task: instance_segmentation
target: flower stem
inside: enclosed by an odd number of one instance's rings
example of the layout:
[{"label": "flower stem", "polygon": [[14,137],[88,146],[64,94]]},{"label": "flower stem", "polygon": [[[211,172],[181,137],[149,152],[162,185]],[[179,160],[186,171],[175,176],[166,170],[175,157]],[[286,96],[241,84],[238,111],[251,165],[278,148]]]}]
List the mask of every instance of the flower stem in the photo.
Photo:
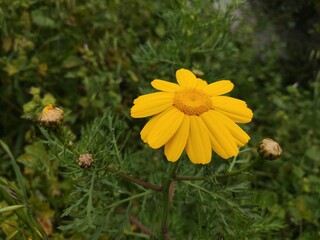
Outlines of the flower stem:
[{"label": "flower stem", "polygon": [[179,161],[178,161],[174,163],[168,176],[165,182],[164,188],[163,199],[163,205],[162,224],[162,232],[166,240],[170,240],[172,238],[169,236],[168,227],[168,218],[169,214],[170,196],[170,186],[171,184],[174,180],[174,176],[176,175],[176,171],[178,167],[179,163]]},{"label": "flower stem", "polygon": [[214,174],[210,176],[174,176],[174,180],[179,180],[177,181],[184,180],[204,180],[210,178],[226,178],[232,176],[238,175],[244,172],[248,171],[253,168],[256,164],[262,160],[262,159],[259,155],[251,164],[241,169],[234,171],[221,174]]}]

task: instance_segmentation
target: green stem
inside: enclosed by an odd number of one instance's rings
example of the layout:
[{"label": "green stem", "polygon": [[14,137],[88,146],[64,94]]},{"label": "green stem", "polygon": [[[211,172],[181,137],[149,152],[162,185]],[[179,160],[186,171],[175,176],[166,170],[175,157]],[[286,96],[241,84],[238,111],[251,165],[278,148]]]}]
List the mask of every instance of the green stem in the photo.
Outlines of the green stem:
[{"label": "green stem", "polygon": [[93,207],[92,196],[93,198],[94,184],[96,175],[96,171],[95,170],[91,179],[90,190],[89,188],[88,197],[87,208],[86,206],[87,211],[86,215],[88,220],[88,223],[90,227],[93,227],[93,223],[91,215]]},{"label": "green stem", "polygon": [[314,122],[313,120],[314,125],[314,129],[317,134],[319,123],[318,118],[319,100],[320,81],[320,72],[319,70],[316,76],[314,88],[314,108],[313,106],[314,111],[313,116],[314,114]]},{"label": "green stem", "polygon": [[235,165],[237,159],[236,155],[235,157],[233,157],[232,161],[229,167],[228,172],[230,172],[234,169],[233,168]]},{"label": "green stem", "polygon": [[254,167],[258,163],[263,159],[259,156],[249,165],[241,169],[235,171],[229,172],[222,174],[214,174],[210,176],[174,176],[174,179],[179,181],[182,180],[204,180],[210,178],[226,178],[232,176],[238,175],[243,173],[244,172],[248,171]]},{"label": "green stem", "polygon": [[192,187],[198,189],[196,190],[201,191],[207,194],[213,198],[215,200],[219,200],[224,202],[232,208],[236,208],[238,206],[235,203],[231,201],[227,198],[225,198],[216,193],[210,191],[206,189],[201,187],[201,186],[194,184],[191,182],[185,181],[184,184],[186,184]]},{"label": "green stem", "polygon": [[170,196],[170,186],[173,181],[176,174],[176,171],[178,167],[180,161],[178,161],[174,163],[170,172],[167,178],[164,186],[163,201],[163,205],[162,224],[162,232],[164,236],[167,240],[171,239],[168,232],[168,218],[169,214]]},{"label": "green stem", "polygon": [[[55,145],[61,149],[66,151],[70,154],[72,155],[79,156],[80,154],[68,146],[62,138],[56,133],[51,131],[52,132],[49,132],[44,128],[40,126],[39,125],[39,129],[46,139],[51,143],[55,143]],[[54,140],[52,137],[52,135],[55,138]],[[56,140],[58,141],[55,141]]]},{"label": "green stem", "polygon": [[8,155],[11,161],[11,164],[15,173],[19,188],[22,193],[23,198],[23,202],[27,207],[27,193],[26,191],[24,179],[20,169],[14,157],[7,144],[1,140],[0,139],[0,144],[1,146]]},{"label": "green stem", "polygon": [[115,152],[116,150],[116,155],[120,166],[121,166],[123,161],[122,162],[122,157],[118,147],[116,138],[115,137],[114,131],[112,131],[112,142],[114,146]]},{"label": "green stem", "polygon": [[139,194],[134,195],[125,199],[121,200],[106,207],[107,208],[113,208],[118,206],[126,202],[130,201],[134,199],[140,198],[144,196],[151,195],[149,194],[155,193],[151,190],[148,190],[144,192]]}]

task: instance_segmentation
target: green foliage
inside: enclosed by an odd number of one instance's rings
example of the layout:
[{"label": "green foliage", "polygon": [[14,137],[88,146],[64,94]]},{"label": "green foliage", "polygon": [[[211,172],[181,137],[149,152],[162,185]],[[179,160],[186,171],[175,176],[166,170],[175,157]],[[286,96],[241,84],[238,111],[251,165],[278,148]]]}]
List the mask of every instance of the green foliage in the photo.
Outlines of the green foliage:
[{"label": "green foliage", "polygon": [[[1,146],[0,151],[0,239],[26,239],[31,236],[35,239],[109,239],[169,238],[164,230],[168,230],[173,239],[318,239],[320,215],[318,208],[320,183],[319,177],[320,163],[319,94],[320,90],[319,51],[308,37],[319,33],[319,22],[309,21],[300,26],[301,9],[310,11],[309,20],[320,10],[315,0],[293,4],[284,1],[281,8],[271,8],[277,1],[259,1],[255,3],[243,1],[198,0],[134,1],[129,0],[93,1],[77,1],[3,0],[0,5],[0,119]],[[166,161],[161,150],[151,150],[140,139],[139,133],[145,120],[132,120],[129,113],[132,101],[138,94],[152,92],[149,82],[155,78],[174,81],[174,72],[181,67],[192,69],[197,76],[211,82],[221,79],[230,79],[235,85],[233,96],[244,99],[254,111],[254,122],[244,127],[251,137],[249,145],[235,158],[225,162],[216,156],[208,166],[194,166],[183,156],[178,167]],[[254,146],[264,137],[275,138],[283,148],[283,157],[273,162],[255,162]],[[51,103],[64,110],[65,123],[54,129],[41,128],[36,122],[43,107]],[[79,155],[91,153],[94,160],[92,167],[83,168],[78,165]],[[308,32],[299,43],[299,51],[293,51],[299,38],[289,37],[297,29],[297,37],[306,30],[302,26],[307,26]],[[177,176],[173,176],[172,168],[177,170]]]},{"label": "green foliage", "polygon": [[[99,239],[102,235],[114,238],[121,235],[147,237],[147,234],[138,234],[130,230],[130,218],[137,217],[141,223],[146,223],[148,228],[157,230],[153,234],[159,234],[159,220],[162,213],[161,204],[161,198],[162,192],[151,190],[141,186],[127,183],[123,181],[123,172],[129,172],[133,176],[142,175],[147,182],[161,183],[165,181],[169,167],[160,152],[150,157],[154,159],[153,163],[141,169],[141,165],[136,164],[136,153],[127,153],[128,145],[126,140],[128,136],[123,120],[112,117],[112,111],[107,111],[104,115],[83,129],[80,140],[69,146],[60,141],[59,135],[51,134],[42,128],[42,132],[47,139],[44,143],[49,145],[53,155],[59,160],[63,177],[72,181],[72,191],[67,201],[69,206],[61,216],[64,223],[58,228],[69,233],[80,233],[83,238]],[[194,169],[194,165],[188,164],[187,159],[182,159],[183,164],[179,169],[179,174],[183,175],[187,174],[204,176],[203,180],[194,183],[190,181],[176,182],[174,186],[176,206],[170,216],[170,229],[174,229],[172,237],[177,238],[185,235],[192,240],[196,237],[207,239],[211,236],[222,234],[234,239],[251,236],[257,237],[262,234],[283,228],[283,223],[272,216],[263,217],[259,215],[258,207],[254,201],[250,200],[252,193],[248,192],[249,182],[245,180],[239,183],[237,178],[231,179],[227,182],[221,182],[211,177],[212,173],[218,174],[224,172],[229,164],[220,162],[221,166],[218,170],[198,168]],[[77,163],[77,159],[81,153],[92,153],[94,158],[94,165],[86,169],[81,168]],[[231,166],[247,164],[247,160],[234,158]],[[247,225],[246,230],[239,228],[239,223]],[[180,220],[188,216],[187,222]],[[243,157],[251,156],[244,153]],[[148,160],[143,157],[142,161]]]},{"label": "green foliage", "polygon": [[187,68],[192,68],[201,70],[207,73],[211,73],[212,68],[212,64],[216,59],[216,54],[225,50],[230,39],[230,27],[232,23],[234,10],[240,5],[240,1],[234,1],[230,4],[225,4],[221,1],[214,1],[207,0],[203,1],[165,1],[159,6],[160,12],[158,13],[163,27],[166,31],[161,35],[166,39],[159,41],[148,42],[140,47],[134,56],[135,60],[144,64],[140,67],[140,71],[148,71],[152,66],[157,71],[166,71],[171,74],[174,70],[182,67]]},{"label": "green foliage", "polygon": [[[19,230],[14,229],[9,229],[6,235],[12,237],[20,237],[27,236],[22,232],[27,231],[29,235],[36,239],[47,239],[45,232],[38,222],[37,223],[32,214],[32,209],[28,204],[27,194],[26,189],[24,185],[25,181],[21,172],[16,162],[16,160],[13,156],[8,146],[4,142],[0,140],[0,145],[9,156],[15,173],[19,188],[15,186],[15,184],[8,182],[5,178],[0,178],[0,192],[1,200],[5,201],[10,206],[6,209],[16,210],[14,212],[23,223],[24,226]],[[1,222],[3,226],[2,228],[6,229],[6,225],[10,225],[11,223],[10,214],[7,222],[7,218],[3,218]],[[21,206],[26,208],[14,208],[17,206]]]}]

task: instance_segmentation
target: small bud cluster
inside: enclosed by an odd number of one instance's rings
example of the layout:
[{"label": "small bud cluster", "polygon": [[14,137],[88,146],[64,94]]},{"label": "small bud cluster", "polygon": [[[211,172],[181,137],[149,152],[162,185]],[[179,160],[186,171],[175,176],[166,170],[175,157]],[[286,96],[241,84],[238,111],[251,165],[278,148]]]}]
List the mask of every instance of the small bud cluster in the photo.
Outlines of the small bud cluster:
[{"label": "small bud cluster", "polygon": [[269,160],[274,160],[280,157],[282,153],[282,150],[280,146],[277,142],[272,139],[268,138],[266,138],[261,141],[258,146],[258,152],[260,156],[264,159]]},{"label": "small bud cluster", "polygon": [[80,167],[84,168],[88,168],[91,167],[94,161],[92,154],[88,154],[88,153],[86,154],[81,154],[78,159],[78,163]]}]

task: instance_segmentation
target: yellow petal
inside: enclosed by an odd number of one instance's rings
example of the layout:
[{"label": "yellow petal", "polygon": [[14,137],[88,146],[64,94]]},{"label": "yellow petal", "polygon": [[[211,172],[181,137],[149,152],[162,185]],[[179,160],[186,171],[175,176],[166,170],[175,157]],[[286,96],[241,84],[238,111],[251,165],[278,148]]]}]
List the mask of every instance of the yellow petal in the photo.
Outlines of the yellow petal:
[{"label": "yellow petal", "polygon": [[207,82],[199,78],[197,78],[197,82],[196,89],[200,89],[199,90],[203,89],[207,86],[208,86]]},{"label": "yellow petal", "polygon": [[225,94],[229,92],[233,89],[234,86],[232,82],[228,80],[221,80],[210,84],[206,87],[204,89],[205,93],[206,93],[211,96],[215,96]]},{"label": "yellow petal", "polygon": [[149,124],[147,124],[141,132],[141,136],[144,141],[148,143],[150,147],[155,149],[159,148],[169,141],[172,137],[177,131],[181,124],[184,117],[183,113],[174,107],[170,108],[151,119],[153,121]]},{"label": "yellow petal", "polygon": [[131,116],[134,118],[142,118],[154,115],[159,113],[165,110],[171,106],[173,105],[173,93],[161,92],[157,92],[155,93],[154,93],[143,95],[134,100],[134,104],[135,104],[131,109]]},{"label": "yellow petal", "polygon": [[[223,110],[217,109],[215,109],[225,115],[235,122],[238,123],[249,123],[252,119],[253,114],[251,110],[247,108],[248,109],[246,109],[240,113],[232,113],[233,109],[231,108]],[[240,115],[241,114],[243,115]]]},{"label": "yellow petal", "polygon": [[181,87],[177,84],[170,82],[162,80],[156,79],[152,81],[151,84],[155,89],[167,92],[175,92],[181,90]]},{"label": "yellow petal", "polygon": [[201,115],[201,118],[205,124],[210,134],[209,134],[213,149],[217,154],[226,159],[237,155],[239,151],[237,147],[235,139],[234,139],[229,130],[225,127],[223,123],[216,115],[215,111],[209,111]]},{"label": "yellow petal", "polygon": [[234,121],[240,123],[247,123],[251,121],[253,116],[252,110],[247,107],[245,102],[241,100],[229,97],[224,96],[220,96],[218,97],[212,97],[211,99],[213,109],[214,109],[226,115]]},{"label": "yellow petal", "polygon": [[211,161],[212,153],[211,143],[209,138],[208,131],[201,118],[197,116],[190,116],[190,128],[189,135],[186,147],[186,151],[189,158],[194,164],[206,164],[210,162]]},{"label": "yellow petal", "polygon": [[179,128],[176,133],[165,145],[164,153],[168,160],[173,162],[177,161],[180,157],[186,145],[186,144],[189,134],[190,121],[188,115],[185,115],[183,120]]},{"label": "yellow petal", "polygon": [[230,105],[241,105],[245,107],[247,106],[246,102],[242,100],[226,96],[215,96],[211,97],[211,99],[212,103],[216,106],[225,105],[225,104]]},{"label": "yellow petal", "polygon": [[195,86],[197,83],[198,82],[196,76],[190,71],[186,69],[180,69],[176,71],[176,77],[178,84],[182,87],[186,87],[191,88],[195,87]]},{"label": "yellow petal", "polygon": [[153,116],[146,124],[143,128],[140,133],[141,137],[142,140],[146,143],[147,143],[147,139],[149,134],[152,130],[153,126],[154,128],[154,123],[157,122],[158,117],[159,119],[160,114]]},{"label": "yellow petal", "polygon": [[223,114],[219,112],[215,111],[215,116],[221,121],[219,122],[223,122],[225,127],[229,130],[231,134],[234,138],[236,142],[239,147],[243,146],[248,142],[250,138],[247,134],[247,133],[243,131],[240,127],[229,118]]}]

